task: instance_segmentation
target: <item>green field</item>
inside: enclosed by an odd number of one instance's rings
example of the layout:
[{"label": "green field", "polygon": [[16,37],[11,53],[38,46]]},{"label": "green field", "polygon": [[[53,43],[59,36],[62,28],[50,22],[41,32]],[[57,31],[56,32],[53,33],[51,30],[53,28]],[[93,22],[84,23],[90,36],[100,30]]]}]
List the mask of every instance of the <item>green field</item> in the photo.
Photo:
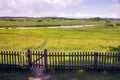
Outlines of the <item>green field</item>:
[{"label": "green field", "polygon": [[[9,21],[0,21],[0,27],[23,27],[23,26],[27,27],[36,26],[36,27],[45,26],[72,25],[82,25],[93,24],[97,25],[95,27],[85,28],[51,28],[31,29],[23,29],[25,30],[19,29],[14,29],[16,28],[8,29],[9,28],[4,29],[0,29],[0,51],[27,51],[27,49],[36,50],[42,50],[46,48],[49,51],[93,51],[101,51],[105,52],[116,51],[120,51],[120,26],[110,27],[112,26],[104,26],[104,22],[90,21],[85,21],[73,20],[75,21],[65,20],[67,21],[63,21],[55,22],[57,21],[39,22],[31,22]],[[113,74],[105,71],[101,72],[90,72],[82,71],[78,70],[80,71],[63,71],[59,72],[59,71],[52,75],[53,80],[119,80],[120,76],[120,73]],[[27,80],[30,76],[31,78],[31,73],[15,72],[0,72],[0,79],[5,80]]]},{"label": "green field", "polygon": [[85,25],[89,24],[90,26],[90,24],[95,25],[97,25],[105,23],[104,21],[99,22],[101,21],[91,21],[77,20],[58,20],[60,21],[56,20],[58,21],[51,20],[49,21],[37,22],[27,21],[23,22],[25,21],[19,22],[21,21],[0,21],[0,27],[37,27],[50,26],[58,26],[71,25]]},{"label": "green field", "polygon": [[23,30],[17,29],[8,29],[0,30],[0,50],[11,50],[9,51],[15,50],[15,51],[31,49],[32,50],[42,50],[46,48],[47,49],[53,51],[66,51],[70,50],[81,51],[111,51],[117,49],[119,49],[120,43],[120,28],[118,25],[117,27],[103,28],[98,27],[88,28],[71,28],[67,29],[63,28],[50,28],[32,29],[27,29]]}]

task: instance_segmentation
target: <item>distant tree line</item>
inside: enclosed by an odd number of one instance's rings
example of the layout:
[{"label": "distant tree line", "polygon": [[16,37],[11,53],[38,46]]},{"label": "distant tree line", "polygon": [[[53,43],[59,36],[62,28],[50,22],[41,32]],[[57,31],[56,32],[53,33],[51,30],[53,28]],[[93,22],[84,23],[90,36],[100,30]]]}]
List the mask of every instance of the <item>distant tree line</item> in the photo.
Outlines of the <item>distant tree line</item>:
[{"label": "distant tree line", "polygon": [[120,21],[120,18],[105,18],[95,17],[93,18],[89,18],[89,20],[100,21]]},{"label": "distant tree line", "polygon": [[24,21],[28,21],[37,22],[47,21],[51,21],[54,20],[52,21],[63,20],[79,20],[74,18],[70,18],[58,17],[0,17],[0,21],[22,21],[20,22]]},{"label": "distant tree line", "polygon": [[105,26],[108,27],[120,26],[120,19],[112,18],[104,18],[96,17],[94,18],[89,18],[89,20],[96,21],[105,21]]},{"label": "distant tree line", "polygon": [[27,21],[35,21],[35,22],[39,20],[40,22],[40,19],[39,18],[29,17],[0,17],[0,21],[20,21],[20,22],[24,21],[22,22]]},{"label": "distant tree line", "polygon": [[0,21],[18,21],[22,22],[29,21],[36,22],[40,22],[53,21],[66,20],[85,20],[98,21],[105,21],[109,24],[111,23],[108,21],[119,21],[117,24],[116,22],[116,25],[120,25],[120,21],[120,19],[112,18],[102,18],[98,17],[90,18],[87,19],[87,18],[80,19],[76,18],[71,18],[57,17],[0,17]]}]

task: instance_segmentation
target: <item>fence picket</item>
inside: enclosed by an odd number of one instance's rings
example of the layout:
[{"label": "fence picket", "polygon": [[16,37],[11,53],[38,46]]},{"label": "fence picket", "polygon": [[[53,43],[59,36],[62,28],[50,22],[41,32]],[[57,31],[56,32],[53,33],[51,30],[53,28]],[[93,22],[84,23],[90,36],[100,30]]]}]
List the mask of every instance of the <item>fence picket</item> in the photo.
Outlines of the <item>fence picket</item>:
[{"label": "fence picket", "polygon": [[51,53],[49,53],[49,59],[50,65],[49,63],[50,67],[51,69],[51,64],[52,66],[51,61]]},{"label": "fence picket", "polygon": [[2,65],[4,64],[3,60],[4,62],[3,57],[3,52],[1,52],[1,55]]},{"label": "fence picket", "polygon": [[76,68],[79,69],[80,64],[79,66],[80,61],[79,56],[80,56],[78,52],[76,54],[77,59],[77,63],[76,63],[78,67]]},{"label": "fence picket", "polygon": [[[35,54],[35,60],[37,60],[37,54],[34,52]],[[35,66],[37,69],[37,61],[35,62]]]},{"label": "fence picket", "polygon": [[65,53],[63,53],[63,59],[64,63],[63,61],[64,68],[65,70],[66,66],[65,68],[66,64],[65,56],[66,58]]},{"label": "fence picket", "polygon": [[60,54],[60,66],[62,70],[62,51]]},{"label": "fence picket", "polygon": [[71,55],[72,59],[72,68],[73,70],[74,60],[74,55],[72,51],[72,57]]},{"label": "fence picket", "polygon": [[76,52],[74,52],[74,56],[75,54],[74,58],[75,60],[74,61],[75,69],[77,69],[77,61]]},{"label": "fence picket", "polygon": [[[82,66],[82,59],[81,52],[79,52],[79,66]],[[80,70],[80,67],[79,68]]]},{"label": "fence picket", "polygon": [[98,69],[101,69],[101,65],[100,67],[101,61],[101,53],[98,53]]},{"label": "fence picket", "polygon": [[119,54],[118,57],[118,67],[120,67],[120,53],[117,54]]},{"label": "fence picket", "polygon": [[69,54],[68,58],[69,56],[68,67],[69,65],[70,67],[67,68],[71,69],[71,65],[70,65],[71,63],[71,59],[70,61],[71,57],[69,52]]},{"label": "fence picket", "polygon": [[57,67],[58,66],[57,63],[57,55],[55,51],[54,57],[55,55],[54,59],[55,57],[55,66]]},{"label": "fence picket", "polygon": [[88,68],[88,63],[89,65],[88,61],[89,62],[88,58],[89,60],[88,52],[86,52],[86,68]]},{"label": "fence picket", "polygon": [[85,58],[84,53],[84,51],[82,56],[83,58],[83,68],[85,65],[84,56]]}]

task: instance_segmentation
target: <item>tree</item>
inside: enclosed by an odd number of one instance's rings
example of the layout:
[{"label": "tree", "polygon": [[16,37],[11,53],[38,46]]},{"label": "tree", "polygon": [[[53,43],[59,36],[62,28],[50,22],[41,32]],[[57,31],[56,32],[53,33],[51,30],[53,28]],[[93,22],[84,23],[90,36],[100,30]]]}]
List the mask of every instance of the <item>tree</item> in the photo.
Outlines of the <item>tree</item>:
[{"label": "tree", "polygon": [[114,27],[116,25],[111,22],[113,21],[107,20],[105,24],[105,26],[110,27]]},{"label": "tree", "polygon": [[90,18],[90,20],[99,21],[104,20],[102,18],[98,17],[93,17],[95,18]]}]

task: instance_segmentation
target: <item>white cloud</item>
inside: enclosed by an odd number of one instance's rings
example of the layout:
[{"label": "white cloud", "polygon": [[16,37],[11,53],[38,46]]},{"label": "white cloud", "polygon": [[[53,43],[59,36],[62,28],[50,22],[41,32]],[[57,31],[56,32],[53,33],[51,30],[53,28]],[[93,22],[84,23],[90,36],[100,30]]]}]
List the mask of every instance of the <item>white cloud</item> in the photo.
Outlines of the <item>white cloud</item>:
[{"label": "white cloud", "polygon": [[0,16],[5,15],[15,16],[16,15],[27,15],[25,16],[32,15],[41,14],[46,12],[53,11],[53,12],[58,9],[62,9],[70,6],[73,6],[82,2],[84,0],[23,0],[25,1],[21,0],[0,0],[0,11],[1,9],[0,14]]},{"label": "white cloud", "polygon": [[53,5],[58,6],[65,7],[77,4],[83,1],[84,0],[43,0],[46,2]]},{"label": "white cloud", "polygon": [[57,13],[48,13],[50,14],[46,13],[40,15],[45,16],[45,15],[52,16],[53,15],[57,17],[62,17],[75,18],[84,18],[97,17],[102,17],[103,18],[108,17],[108,18],[113,16],[102,14],[97,14],[83,13],[78,13],[80,12],[76,13],[78,12],[74,13],[69,13],[59,12]]},{"label": "white cloud", "polygon": [[46,9],[46,7],[47,5],[47,8],[54,7],[54,8],[57,7],[63,7],[72,6],[76,4],[78,4],[84,0],[74,0],[76,1],[72,0],[28,0],[30,1],[26,0],[22,1],[24,0],[8,0],[4,1],[6,0],[0,0],[3,2],[1,4],[5,3],[4,4],[4,5],[8,5],[14,8],[21,9],[28,9],[35,8],[33,9],[37,8],[41,8]]},{"label": "white cloud", "polygon": [[[89,17],[120,17],[120,4],[113,5],[107,6],[103,9],[104,11],[100,13],[93,13],[96,12],[93,7],[94,6],[87,5],[83,5],[80,7],[79,5],[83,4],[81,3],[88,0],[23,0],[25,1],[21,0],[0,0],[0,16],[37,16],[35,17],[39,16],[43,17],[48,16],[67,17],[81,18],[86,17],[86,18]],[[120,0],[111,0],[114,1],[120,1]]]}]

